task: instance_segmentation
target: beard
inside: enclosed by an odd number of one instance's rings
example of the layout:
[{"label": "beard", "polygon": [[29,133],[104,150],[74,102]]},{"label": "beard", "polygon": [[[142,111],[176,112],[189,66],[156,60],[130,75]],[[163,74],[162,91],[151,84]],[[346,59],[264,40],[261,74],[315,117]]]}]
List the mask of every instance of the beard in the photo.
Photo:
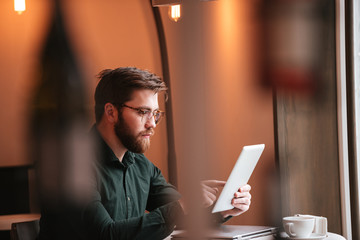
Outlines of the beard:
[{"label": "beard", "polygon": [[155,131],[151,128],[150,128],[137,134],[133,134],[130,129],[129,127],[121,116],[121,114],[119,114],[118,120],[114,127],[115,133],[126,149],[132,152],[137,153],[144,153],[150,146],[150,138],[147,138],[141,137],[145,134],[149,134],[153,135]]}]

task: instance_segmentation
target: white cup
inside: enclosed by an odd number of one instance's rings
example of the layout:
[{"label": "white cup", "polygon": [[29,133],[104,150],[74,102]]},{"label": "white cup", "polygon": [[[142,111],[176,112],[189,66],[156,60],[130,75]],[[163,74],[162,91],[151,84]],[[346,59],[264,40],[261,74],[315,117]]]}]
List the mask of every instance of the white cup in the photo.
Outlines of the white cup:
[{"label": "white cup", "polygon": [[327,218],[325,217],[310,215],[297,214],[294,216],[303,217],[311,217],[315,219],[315,223],[313,233],[318,235],[321,236],[326,236],[327,234]]},{"label": "white cup", "polygon": [[288,217],[284,217],[283,220],[283,225],[286,232],[290,237],[303,238],[309,237],[313,231],[315,222],[315,219],[312,217],[306,217],[290,216]]}]

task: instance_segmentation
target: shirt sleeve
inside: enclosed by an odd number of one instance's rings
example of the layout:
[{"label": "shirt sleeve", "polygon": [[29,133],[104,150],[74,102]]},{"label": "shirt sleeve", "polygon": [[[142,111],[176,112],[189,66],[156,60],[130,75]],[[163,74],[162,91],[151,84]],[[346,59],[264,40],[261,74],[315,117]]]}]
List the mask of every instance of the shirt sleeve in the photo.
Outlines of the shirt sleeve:
[{"label": "shirt sleeve", "polygon": [[83,212],[83,220],[87,229],[89,234],[88,239],[163,239],[168,236],[172,232],[177,221],[177,217],[183,215],[182,209],[178,201],[171,202],[152,210],[140,217],[126,219],[118,221],[114,221],[109,215],[100,201],[95,201],[89,205],[89,207]]},{"label": "shirt sleeve", "polygon": [[176,224],[183,219],[184,214],[181,206],[178,201],[181,196],[171,184],[167,183],[160,171],[157,167],[150,163],[149,169],[150,173],[150,185],[146,208],[149,212],[144,214],[143,216],[115,221],[113,220],[101,202],[101,197],[99,192],[96,192],[94,199],[95,199],[85,210],[82,217],[85,224],[84,226],[89,234],[88,239],[163,239],[172,233]]},{"label": "shirt sleeve", "polygon": [[151,181],[147,203],[147,205],[146,210],[150,211],[166,204],[174,201],[178,201],[181,197],[181,196],[174,186],[166,182],[161,172],[156,166],[152,165],[151,172]]}]

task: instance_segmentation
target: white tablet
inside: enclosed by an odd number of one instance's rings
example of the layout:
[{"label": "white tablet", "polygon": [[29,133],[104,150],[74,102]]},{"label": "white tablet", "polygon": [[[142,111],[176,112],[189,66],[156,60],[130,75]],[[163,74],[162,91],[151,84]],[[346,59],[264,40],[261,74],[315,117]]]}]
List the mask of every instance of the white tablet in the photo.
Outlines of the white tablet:
[{"label": "white tablet", "polygon": [[265,147],[265,144],[260,144],[256,145],[244,146],[237,161],[236,162],[228,179],[211,213],[219,212],[235,208],[231,205],[231,201],[233,198],[235,193],[239,188],[247,183],[261,155]]}]

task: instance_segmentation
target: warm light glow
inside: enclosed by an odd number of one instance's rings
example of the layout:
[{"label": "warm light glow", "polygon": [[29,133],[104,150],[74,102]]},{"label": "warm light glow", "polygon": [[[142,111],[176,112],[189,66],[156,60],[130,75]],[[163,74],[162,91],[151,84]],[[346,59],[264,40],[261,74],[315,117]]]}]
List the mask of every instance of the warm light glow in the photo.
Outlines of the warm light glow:
[{"label": "warm light glow", "polygon": [[169,8],[169,16],[172,21],[177,22],[181,17],[181,6],[180,4],[178,5],[171,5]]},{"label": "warm light glow", "polygon": [[14,0],[14,7],[15,11],[16,11],[20,14],[24,11],[26,10],[25,0]]}]

